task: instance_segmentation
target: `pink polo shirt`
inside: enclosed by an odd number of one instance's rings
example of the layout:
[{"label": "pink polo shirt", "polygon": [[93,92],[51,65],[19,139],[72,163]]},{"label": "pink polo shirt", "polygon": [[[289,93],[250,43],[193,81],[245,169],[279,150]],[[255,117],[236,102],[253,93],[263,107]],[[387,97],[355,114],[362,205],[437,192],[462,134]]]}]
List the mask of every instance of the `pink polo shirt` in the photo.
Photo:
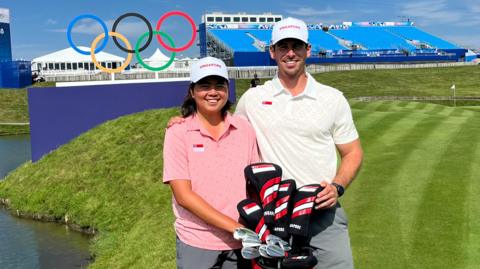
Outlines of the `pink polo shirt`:
[{"label": "pink polo shirt", "polygon": [[[237,221],[239,217],[236,207],[238,202],[246,198],[246,191],[244,173],[245,166],[251,163],[259,161],[255,133],[253,129],[244,116],[232,116],[228,114],[225,119],[226,128],[219,140],[215,141],[201,124],[197,117],[193,116],[187,117],[183,123],[175,125],[166,130],[164,145],[164,163],[163,182],[167,184],[170,180],[179,179],[191,179],[192,190],[219,211]],[[234,240],[231,234],[206,223],[178,204],[173,196],[173,210],[176,217],[175,226],[176,234],[182,242],[195,247],[212,250],[224,250],[241,248],[240,241]]]}]

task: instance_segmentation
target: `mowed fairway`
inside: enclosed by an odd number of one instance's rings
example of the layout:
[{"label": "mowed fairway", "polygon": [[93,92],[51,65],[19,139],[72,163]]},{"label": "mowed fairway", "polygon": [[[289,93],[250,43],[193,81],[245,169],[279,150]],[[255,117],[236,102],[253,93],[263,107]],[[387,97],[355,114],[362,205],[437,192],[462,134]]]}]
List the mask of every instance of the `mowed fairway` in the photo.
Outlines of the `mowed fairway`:
[{"label": "mowed fairway", "polygon": [[350,232],[356,267],[361,268],[479,268],[480,256],[480,148],[480,112],[432,104],[411,102],[386,102],[352,102],[353,113],[361,136],[365,154],[365,161],[361,172],[343,200],[343,204],[350,218]]}]

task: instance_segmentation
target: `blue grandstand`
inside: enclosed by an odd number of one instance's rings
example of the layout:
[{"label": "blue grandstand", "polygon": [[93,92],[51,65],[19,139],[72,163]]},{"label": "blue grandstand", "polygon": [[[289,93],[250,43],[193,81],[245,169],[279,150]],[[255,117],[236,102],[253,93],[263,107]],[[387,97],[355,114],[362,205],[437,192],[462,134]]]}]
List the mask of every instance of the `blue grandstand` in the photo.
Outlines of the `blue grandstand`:
[{"label": "blue grandstand", "polygon": [[412,42],[416,41],[427,46],[435,48],[444,49],[463,49],[453,44],[441,39],[423,31],[415,27],[409,26],[399,26],[395,27],[384,27],[385,31],[389,32],[397,36],[406,40],[410,40]]},{"label": "blue grandstand", "polygon": [[[416,27],[410,22],[345,22],[339,25],[308,24],[309,34],[309,41],[312,47],[312,56],[308,59],[308,63],[356,63],[397,62],[427,62],[450,61],[464,61],[467,50],[424,31]],[[207,55],[223,58],[229,65],[238,66],[255,66],[276,65],[270,58],[268,51],[273,23],[283,18],[279,15],[265,14],[256,15],[244,14],[230,14],[214,13],[204,15],[202,24],[200,24],[200,49],[202,58]]]}]

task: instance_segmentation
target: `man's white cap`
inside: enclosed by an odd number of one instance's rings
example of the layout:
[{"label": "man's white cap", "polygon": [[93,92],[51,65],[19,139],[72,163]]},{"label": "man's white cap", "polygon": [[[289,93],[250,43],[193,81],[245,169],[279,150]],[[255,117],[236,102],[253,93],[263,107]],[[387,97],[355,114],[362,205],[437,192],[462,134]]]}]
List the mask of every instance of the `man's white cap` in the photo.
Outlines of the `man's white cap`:
[{"label": "man's white cap", "polygon": [[290,38],[298,39],[308,44],[308,30],[306,24],[301,20],[289,17],[276,22],[273,27],[271,45],[275,45],[279,41],[283,39]]},{"label": "man's white cap", "polygon": [[224,62],[218,58],[210,57],[204,57],[193,63],[191,67],[190,76],[190,81],[195,83],[204,78],[208,76],[219,76],[224,78],[228,81],[228,71],[226,66]]}]

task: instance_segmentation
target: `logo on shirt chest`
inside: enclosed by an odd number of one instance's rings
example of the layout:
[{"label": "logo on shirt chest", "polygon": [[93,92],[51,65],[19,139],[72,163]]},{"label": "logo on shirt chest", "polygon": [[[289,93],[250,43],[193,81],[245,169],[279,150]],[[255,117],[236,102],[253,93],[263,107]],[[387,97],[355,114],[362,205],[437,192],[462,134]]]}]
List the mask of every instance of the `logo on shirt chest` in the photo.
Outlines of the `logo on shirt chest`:
[{"label": "logo on shirt chest", "polygon": [[267,100],[263,100],[262,103],[263,106],[270,106],[274,103],[271,101]]},{"label": "logo on shirt chest", "polygon": [[193,148],[192,146],[193,152],[204,152],[205,150],[205,148],[203,144],[193,144]]}]

